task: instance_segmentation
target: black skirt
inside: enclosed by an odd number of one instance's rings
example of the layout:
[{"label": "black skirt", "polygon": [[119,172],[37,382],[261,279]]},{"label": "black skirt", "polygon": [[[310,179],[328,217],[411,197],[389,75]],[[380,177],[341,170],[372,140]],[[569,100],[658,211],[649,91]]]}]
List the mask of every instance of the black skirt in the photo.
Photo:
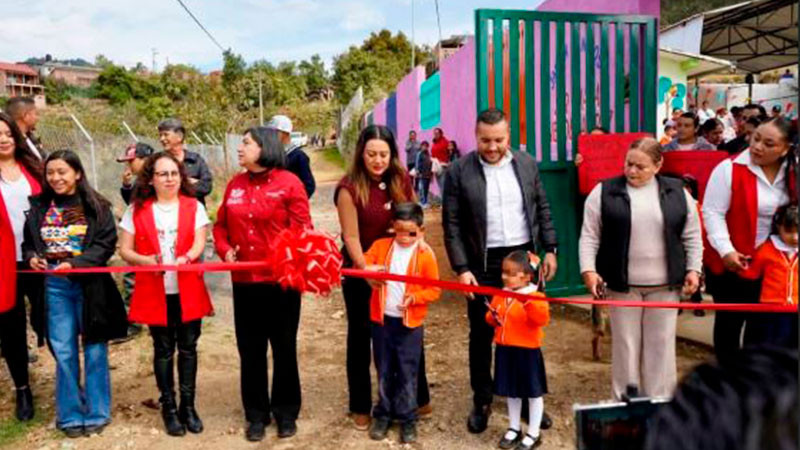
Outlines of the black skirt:
[{"label": "black skirt", "polygon": [[540,397],[548,392],[547,387],[545,368],[542,352],[540,348],[535,349],[496,345],[495,357],[494,394],[501,396],[515,398],[533,398]]}]

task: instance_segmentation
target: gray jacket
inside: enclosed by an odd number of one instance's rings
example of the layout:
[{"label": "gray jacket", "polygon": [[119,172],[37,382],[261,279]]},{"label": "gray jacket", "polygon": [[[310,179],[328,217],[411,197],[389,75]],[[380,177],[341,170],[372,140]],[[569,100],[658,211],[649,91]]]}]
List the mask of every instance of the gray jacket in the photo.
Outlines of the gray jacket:
[{"label": "gray jacket", "polygon": [[[716,150],[716,146],[710,143],[704,138],[702,136],[698,136],[696,141],[692,150],[698,150],[705,151]],[[680,151],[680,145],[678,142],[678,138],[674,138],[672,141],[663,147],[663,151]]]},{"label": "gray jacket", "polygon": [[[444,185],[442,217],[446,249],[451,266],[458,274],[468,271],[481,272],[486,270],[487,240],[487,211],[486,182],[482,166],[476,150],[449,164]],[[557,238],[550,211],[535,159],[526,153],[514,151],[512,164],[522,192],[525,213],[530,235],[538,250],[554,251],[557,246]]]}]

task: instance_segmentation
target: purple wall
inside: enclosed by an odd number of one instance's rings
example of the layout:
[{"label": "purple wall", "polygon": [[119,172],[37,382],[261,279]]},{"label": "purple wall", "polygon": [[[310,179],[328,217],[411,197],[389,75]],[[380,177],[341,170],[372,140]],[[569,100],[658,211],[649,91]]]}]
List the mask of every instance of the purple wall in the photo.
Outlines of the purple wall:
[{"label": "purple wall", "polygon": [[409,131],[412,130],[417,131],[418,139],[422,139],[419,135],[420,110],[419,97],[420,87],[425,78],[425,70],[423,66],[418,66],[401,81],[396,88],[397,110],[397,135],[396,137],[398,146],[401,150],[400,155],[404,163],[406,158],[404,150]]},{"label": "purple wall", "polygon": [[547,0],[537,8],[538,11],[599,13],[616,14],[640,14],[660,17],[660,0]]}]

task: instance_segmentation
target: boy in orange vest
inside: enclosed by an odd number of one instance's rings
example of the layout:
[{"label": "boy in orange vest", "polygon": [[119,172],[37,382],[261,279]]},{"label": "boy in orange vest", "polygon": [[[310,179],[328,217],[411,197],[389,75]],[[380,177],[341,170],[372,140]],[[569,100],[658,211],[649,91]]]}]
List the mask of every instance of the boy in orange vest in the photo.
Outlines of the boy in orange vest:
[{"label": "boy in orange vest", "polygon": [[[798,205],[788,204],[778,208],[774,216],[770,238],[755,251],[750,267],[742,274],[743,278],[762,279],[760,303],[786,305],[798,305]],[[752,339],[748,342],[777,345],[797,349],[798,343],[798,332],[797,313],[759,313],[754,315],[753,324],[748,323],[747,333]]]},{"label": "boy in orange vest", "polygon": [[[423,321],[427,313],[427,305],[439,298],[440,288],[416,285],[393,281],[381,282],[370,280],[373,290],[370,302],[370,317],[373,323],[372,332],[374,358],[379,380],[379,401],[373,410],[373,420],[369,434],[373,440],[385,439],[392,419],[401,423],[401,443],[411,443],[416,441],[417,400],[417,384],[423,341]],[[365,255],[368,270],[439,280],[438,266],[434,252],[423,239],[423,208],[417,203],[402,203],[395,205],[393,221],[394,238],[385,238],[375,241]]]}]

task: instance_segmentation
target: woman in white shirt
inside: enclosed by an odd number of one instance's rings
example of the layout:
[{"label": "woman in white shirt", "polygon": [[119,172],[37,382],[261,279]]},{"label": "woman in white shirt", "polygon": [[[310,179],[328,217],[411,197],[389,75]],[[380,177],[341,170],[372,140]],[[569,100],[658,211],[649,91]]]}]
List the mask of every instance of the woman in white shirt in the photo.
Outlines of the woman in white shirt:
[{"label": "woman in white shirt", "polygon": [[[201,332],[201,319],[213,310],[202,272],[193,271],[177,272],[137,272],[129,316],[129,321],[149,325],[154,347],[154,373],[160,393],[162,416],[167,434],[180,437],[186,432],[199,433],[203,431],[203,424],[194,407],[197,366],[196,346]],[[141,173],[137,178],[132,204],[124,213],[121,223],[120,255],[130,264],[143,265],[176,265],[191,264],[199,259],[204,249],[209,221],[204,206],[194,195],[183,164],[169,153],[159,152],[148,158]],[[178,367],[180,398],[180,407],[176,406],[173,376],[173,362],[176,346],[178,351]]]},{"label": "woman in white shirt", "polygon": [[[698,214],[692,198],[684,189],[682,180],[657,175],[663,163],[661,147],[655,139],[644,138],[634,142],[627,153],[623,176],[605,181],[594,188],[586,201],[583,226],[579,243],[581,272],[587,289],[596,297],[602,297],[603,286],[608,285],[608,296],[613,299],[659,302],[678,302],[681,295],[690,296],[698,289],[702,254],[702,240]],[[612,390],[615,398],[619,400],[629,384],[637,385],[641,394],[656,397],[670,397],[676,381],[675,341],[677,309],[611,307],[612,351]]]},{"label": "woman in white shirt", "polygon": [[[703,217],[709,244],[704,255],[704,262],[707,268],[707,287],[717,303],[758,303],[760,282],[743,279],[739,274],[746,269],[756,248],[768,238],[773,216],[777,208],[790,202],[797,202],[795,163],[795,153],[789,139],[791,128],[789,122],[782,119],[772,119],[758,126],[752,136],[749,149],[744,151],[734,158],[723,161],[713,170],[708,183],[703,202]],[[742,331],[747,321],[747,313],[719,311],[715,313],[714,336],[715,353],[720,361],[734,358],[739,349]],[[745,329],[744,344],[750,340]]]}]

